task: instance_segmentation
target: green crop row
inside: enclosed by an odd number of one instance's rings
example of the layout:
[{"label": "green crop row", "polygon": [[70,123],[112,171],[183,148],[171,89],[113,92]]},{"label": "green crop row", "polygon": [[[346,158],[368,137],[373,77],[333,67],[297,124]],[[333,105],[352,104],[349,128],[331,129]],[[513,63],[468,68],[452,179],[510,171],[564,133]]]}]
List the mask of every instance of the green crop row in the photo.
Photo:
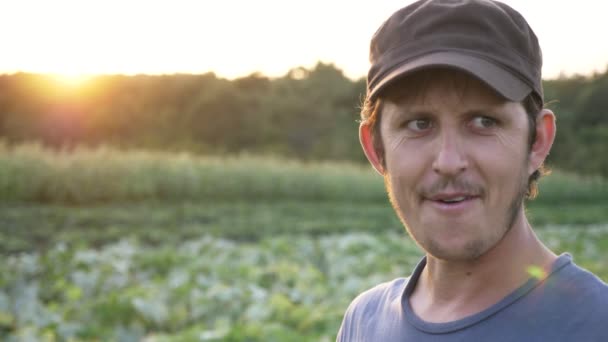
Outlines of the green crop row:
[{"label": "green crop row", "polygon": [[[0,256],[24,251],[45,250],[60,242],[69,243],[83,243],[100,246],[128,237],[133,237],[149,245],[175,244],[203,234],[241,241],[256,241],[272,236],[287,234],[304,234],[315,236],[354,232],[378,233],[389,232],[403,232],[404,228],[388,202],[314,201],[287,200],[277,201],[251,201],[245,200],[223,201],[113,203],[91,206],[73,206],[23,203],[17,204],[0,205]],[[527,213],[535,229],[551,224],[584,226],[608,222],[608,211],[605,203],[579,203],[543,205],[539,202],[533,202],[528,206]]]}]

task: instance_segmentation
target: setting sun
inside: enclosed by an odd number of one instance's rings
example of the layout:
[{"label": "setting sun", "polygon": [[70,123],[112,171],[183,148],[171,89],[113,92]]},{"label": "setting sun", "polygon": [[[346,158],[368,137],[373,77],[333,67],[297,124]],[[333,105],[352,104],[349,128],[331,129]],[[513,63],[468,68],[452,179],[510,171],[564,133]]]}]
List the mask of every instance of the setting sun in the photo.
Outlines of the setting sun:
[{"label": "setting sun", "polygon": [[91,78],[91,76],[84,74],[72,74],[66,73],[64,74],[54,74],[50,75],[54,81],[61,85],[66,87],[73,88],[79,87],[87,83]]}]

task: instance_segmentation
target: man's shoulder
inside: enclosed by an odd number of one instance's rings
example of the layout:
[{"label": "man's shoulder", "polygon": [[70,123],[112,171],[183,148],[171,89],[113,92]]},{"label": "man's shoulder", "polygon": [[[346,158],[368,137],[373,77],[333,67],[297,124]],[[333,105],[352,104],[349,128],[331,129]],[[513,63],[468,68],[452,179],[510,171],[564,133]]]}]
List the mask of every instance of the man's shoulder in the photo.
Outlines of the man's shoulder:
[{"label": "man's shoulder", "polygon": [[524,308],[533,312],[535,317],[545,317],[545,319],[534,323],[539,327],[546,327],[564,337],[564,340],[572,340],[576,337],[585,337],[581,340],[595,341],[604,339],[606,332],[606,322],[608,322],[608,285],[595,275],[587,270],[575,264],[568,255],[560,268],[543,281],[528,297],[524,302],[526,306]]},{"label": "man's shoulder", "polygon": [[397,278],[377,285],[361,293],[352,301],[347,310],[347,315],[364,315],[382,310],[385,306],[395,301],[399,301],[410,278]]},{"label": "man's shoulder", "polygon": [[565,341],[577,340],[586,341],[604,341],[606,336],[606,322],[608,322],[608,285],[594,274],[572,262],[568,262],[563,268],[546,279],[531,295],[527,303],[535,308],[533,312],[535,317],[545,317],[544,320],[533,323],[540,327],[548,327],[555,334],[560,336]]},{"label": "man's shoulder", "polygon": [[366,301],[373,300],[382,297],[389,296],[393,296],[403,291],[410,277],[400,277],[377,285],[363,292],[356,297],[355,300]]},{"label": "man's shoulder", "polygon": [[349,305],[344,316],[343,321],[337,336],[337,341],[358,341],[369,340],[370,334],[374,334],[377,329],[377,325],[400,315],[394,315],[394,310],[400,310],[402,296],[410,278],[396,278],[394,280],[382,283],[371,288],[359,294]]},{"label": "man's shoulder", "polygon": [[564,297],[567,296],[572,299],[572,304],[579,308],[597,308],[596,313],[601,313],[604,318],[608,319],[608,285],[597,276],[589,271],[573,263],[568,268],[562,281],[561,291]]},{"label": "man's shoulder", "polygon": [[553,285],[550,277],[548,286],[554,285],[557,290],[558,294],[569,298],[573,298],[580,301],[584,301],[602,303],[608,303],[608,285],[596,275],[578,265],[571,261],[564,267],[563,271],[556,273],[556,278]]}]

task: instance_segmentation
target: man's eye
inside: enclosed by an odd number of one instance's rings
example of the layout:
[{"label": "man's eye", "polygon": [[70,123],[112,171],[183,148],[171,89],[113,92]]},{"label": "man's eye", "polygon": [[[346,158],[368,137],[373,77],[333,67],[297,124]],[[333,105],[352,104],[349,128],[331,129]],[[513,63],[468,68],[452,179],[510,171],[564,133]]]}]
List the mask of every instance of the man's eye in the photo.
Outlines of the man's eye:
[{"label": "man's eye", "polygon": [[407,123],[408,130],[409,129],[413,131],[420,132],[430,129],[432,125],[431,121],[427,119],[417,119],[409,121]]},{"label": "man's eye", "polygon": [[494,119],[486,116],[478,116],[473,119],[472,122],[473,127],[479,129],[486,129],[495,127],[497,124],[497,120]]}]

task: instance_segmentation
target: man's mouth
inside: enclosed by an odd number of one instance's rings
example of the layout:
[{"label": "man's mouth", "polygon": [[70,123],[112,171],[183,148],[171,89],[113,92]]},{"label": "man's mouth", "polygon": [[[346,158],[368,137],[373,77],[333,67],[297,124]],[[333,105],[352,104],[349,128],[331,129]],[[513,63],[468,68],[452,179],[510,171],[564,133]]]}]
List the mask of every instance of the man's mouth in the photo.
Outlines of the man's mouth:
[{"label": "man's mouth", "polygon": [[438,199],[438,201],[445,203],[458,203],[465,200],[469,198],[468,196],[460,196],[458,197],[446,199]]},{"label": "man's mouth", "polygon": [[474,200],[479,198],[479,196],[474,194],[466,194],[461,193],[457,194],[440,194],[428,197],[425,199],[427,200],[440,205],[442,207],[446,208],[453,207],[455,208],[470,202]]},{"label": "man's mouth", "polygon": [[445,181],[440,181],[430,184],[426,187],[421,189],[421,200],[442,211],[446,211],[453,213],[469,209],[485,196],[485,192],[482,186],[477,185],[473,183],[462,180],[450,182]]}]

